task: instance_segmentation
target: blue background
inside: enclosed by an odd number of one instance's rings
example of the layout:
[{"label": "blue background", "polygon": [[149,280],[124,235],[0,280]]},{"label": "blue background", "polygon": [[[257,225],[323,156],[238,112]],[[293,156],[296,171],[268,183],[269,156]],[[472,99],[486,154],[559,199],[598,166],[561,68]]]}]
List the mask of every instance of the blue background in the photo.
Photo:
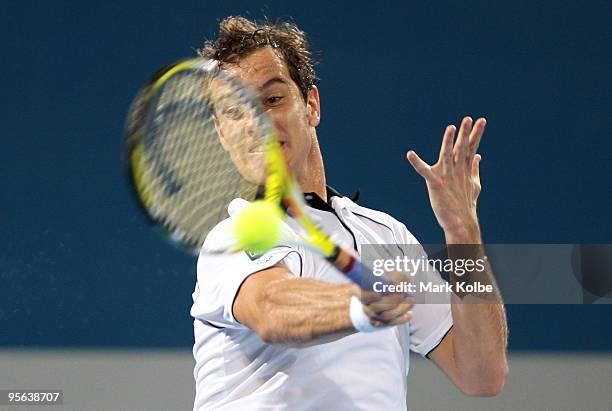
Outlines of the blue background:
[{"label": "blue background", "polygon": [[[194,259],[164,244],[145,224],[124,185],[122,163],[122,135],[125,112],[138,87],[158,66],[189,55],[216,31],[219,19],[233,13],[259,18],[292,18],[309,34],[318,64],[323,120],[319,130],[330,184],[347,194],[361,188],[363,205],[387,211],[404,222],[423,243],[444,241],[429,205],[425,185],[404,159],[406,150],[413,149],[429,162],[437,158],[443,127],[465,115],[486,116],[489,125],[481,146],[483,191],[478,208],[485,240],[491,243],[609,243],[611,230],[612,74],[612,8],[607,1],[514,2],[498,5],[486,1],[373,3],[283,2],[165,2],[152,1],[109,4],[78,2],[5,4],[2,16],[2,123],[0,228],[4,244],[0,251],[0,346],[119,346],[190,347],[193,339],[189,309],[195,277]],[[607,306],[508,306],[512,349],[612,350],[611,308]]]}]

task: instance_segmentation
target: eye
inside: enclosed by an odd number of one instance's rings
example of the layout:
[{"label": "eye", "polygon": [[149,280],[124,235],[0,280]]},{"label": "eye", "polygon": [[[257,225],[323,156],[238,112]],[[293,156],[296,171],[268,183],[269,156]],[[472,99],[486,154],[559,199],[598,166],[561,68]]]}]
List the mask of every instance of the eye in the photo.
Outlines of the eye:
[{"label": "eye", "polygon": [[283,98],[283,96],[270,96],[265,99],[265,104],[269,106],[274,106],[279,105]]},{"label": "eye", "polygon": [[223,108],[221,112],[224,117],[228,119],[234,120],[238,120],[242,117],[244,112],[243,108],[239,105],[235,105],[231,106],[228,106]]}]

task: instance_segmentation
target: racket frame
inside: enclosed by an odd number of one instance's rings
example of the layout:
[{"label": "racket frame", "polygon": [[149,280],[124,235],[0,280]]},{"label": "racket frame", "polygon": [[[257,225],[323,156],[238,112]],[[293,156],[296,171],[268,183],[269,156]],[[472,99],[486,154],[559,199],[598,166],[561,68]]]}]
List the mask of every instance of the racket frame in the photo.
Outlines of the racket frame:
[{"label": "racket frame", "polygon": [[251,91],[227,73],[220,70],[218,62],[199,57],[177,61],[158,70],[144,86],[132,104],[126,126],[127,133],[125,150],[127,179],[138,204],[150,223],[160,231],[174,245],[193,254],[198,254],[204,239],[199,243],[188,241],[186,235],[167,226],[164,221],[156,216],[153,200],[147,193],[143,162],[144,142],[149,121],[142,121],[153,108],[151,104],[156,101],[155,96],[169,79],[182,71],[197,70],[207,75],[220,76],[238,90],[242,92],[253,109],[263,125],[263,131],[266,154],[265,161],[268,173],[266,178],[264,201],[283,207],[288,215],[298,221],[307,233],[307,237],[299,243],[317,251],[336,268],[364,290],[372,290],[374,282],[391,283],[385,276],[375,276],[369,268],[363,265],[355,255],[331,240],[329,236],[314,223],[308,215],[303,195],[294,179],[288,166],[272,125]]}]

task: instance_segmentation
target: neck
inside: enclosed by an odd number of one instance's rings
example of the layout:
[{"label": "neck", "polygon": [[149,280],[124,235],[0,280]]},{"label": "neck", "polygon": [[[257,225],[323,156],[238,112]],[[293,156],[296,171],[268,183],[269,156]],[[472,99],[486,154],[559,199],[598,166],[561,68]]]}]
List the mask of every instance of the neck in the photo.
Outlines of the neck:
[{"label": "neck", "polygon": [[315,192],[319,197],[325,201],[327,201],[326,179],[322,156],[317,138],[314,137],[311,150],[307,160],[307,164],[306,171],[302,177],[297,179],[300,186],[303,192]]}]

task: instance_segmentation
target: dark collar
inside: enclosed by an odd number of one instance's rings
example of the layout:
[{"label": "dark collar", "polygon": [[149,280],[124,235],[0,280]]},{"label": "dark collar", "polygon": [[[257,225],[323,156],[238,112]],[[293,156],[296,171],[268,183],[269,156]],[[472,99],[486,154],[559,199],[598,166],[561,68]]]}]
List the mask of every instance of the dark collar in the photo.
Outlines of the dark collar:
[{"label": "dark collar", "polygon": [[[314,192],[304,193],[304,197],[307,204],[312,207],[318,209],[326,211],[332,211],[333,213],[333,208],[331,206],[331,197],[345,197],[343,195],[333,188],[329,186],[326,186],[327,202],[322,199]],[[265,190],[263,186],[260,186],[254,199],[263,199],[265,196]],[[360,190],[357,190],[351,199],[353,202],[357,203],[359,199],[360,195]]]},{"label": "dark collar", "polygon": [[[336,190],[330,186],[326,186],[327,202],[320,198],[316,193],[312,192],[308,193],[304,193],[304,197],[306,202],[309,206],[320,210],[333,212],[333,208],[331,206],[331,198],[335,196],[338,197],[345,197]],[[353,202],[357,202],[359,199],[360,193],[359,189],[351,199]]]}]

